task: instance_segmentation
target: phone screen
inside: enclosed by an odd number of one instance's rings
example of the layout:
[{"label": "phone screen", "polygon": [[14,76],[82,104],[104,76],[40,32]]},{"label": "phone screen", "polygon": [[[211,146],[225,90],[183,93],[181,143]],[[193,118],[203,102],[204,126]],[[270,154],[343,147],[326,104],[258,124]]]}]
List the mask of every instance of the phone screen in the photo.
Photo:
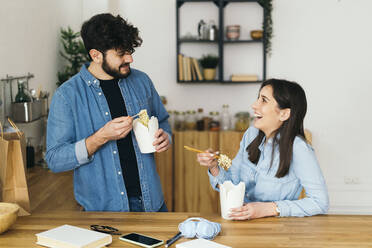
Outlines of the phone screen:
[{"label": "phone screen", "polygon": [[126,235],[121,236],[122,238],[130,240],[135,242],[140,243],[151,246],[157,244],[163,241],[161,240],[156,239],[146,236],[135,233],[131,233]]}]

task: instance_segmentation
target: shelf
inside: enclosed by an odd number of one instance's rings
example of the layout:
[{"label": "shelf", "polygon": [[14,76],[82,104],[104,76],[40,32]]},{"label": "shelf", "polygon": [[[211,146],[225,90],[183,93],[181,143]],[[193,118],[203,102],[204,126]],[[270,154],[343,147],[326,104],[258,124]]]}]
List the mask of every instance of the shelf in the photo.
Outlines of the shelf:
[{"label": "shelf", "polygon": [[213,43],[218,44],[218,40],[204,40],[188,39],[181,39],[177,41],[180,43]]},{"label": "shelf", "polygon": [[261,43],[264,41],[261,39],[259,40],[225,40],[222,42],[227,43]]},{"label": "shelf", "polygon": [[177,80],[178,83],[183,84],[192,84],[196,85],[201,84],[236,84],[255,84],[262,83],[262,81],[227,81],[212,80],[194,81],[181,81]]}]

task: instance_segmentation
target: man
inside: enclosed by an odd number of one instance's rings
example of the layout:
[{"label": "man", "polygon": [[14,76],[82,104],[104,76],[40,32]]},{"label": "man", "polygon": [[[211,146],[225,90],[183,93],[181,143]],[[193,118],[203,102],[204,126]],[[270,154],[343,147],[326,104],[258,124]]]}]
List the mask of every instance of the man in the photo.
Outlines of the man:
[{"label": "man", "polygon": [[159,130],[155,135],[156,139],[153,144],[158,152],[166,151],[170,145],[171,130],[167,120],[169,116],[164,107],[157,92],[148,76],[139,70],[131,69],[129,64],[133,62],[132,54],[135,48],[141,45],[142,41],[138,34],[138,29],[126,22],[122,17],[109,14],[99,14],[84,23],[82,27],[81,34],[85,47],[92,61],[83,66],[80,71],[56,90],[51,103],[47,131],[47,149],[46,158],[49,168],[54,172],[74,170],[74,188],[75,200],[88,211],[167,211],[164,201],[160,181],[157,173],[153,154],[141,154],[136,140],[132,130],[133,115],[137,114],[141,109],[146,109],[150,117],[155,115],[159,121]]}]

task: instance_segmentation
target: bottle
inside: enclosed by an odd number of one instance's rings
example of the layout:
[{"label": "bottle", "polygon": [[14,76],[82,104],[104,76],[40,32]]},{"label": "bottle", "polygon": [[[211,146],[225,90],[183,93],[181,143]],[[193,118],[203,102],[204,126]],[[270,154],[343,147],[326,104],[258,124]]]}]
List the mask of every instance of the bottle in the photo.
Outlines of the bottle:
[{"label": "bottle", "polygon": [[27,168],[30,168],[34,166],[35,164],[35,152],[34,148],[31,143],[31,139],[33,139],[29,137],[28,139],[27,137],[26,154],[26,160]]},{"label": "bottle", "polygon": [[15,102],[18,103],[27,102],[31,102],[31,98],[25,93],[25,84],[24,86],[25,81],[21,80],[18,80],[18,92],[15,98]]},{"label": "bottle", "polygon": [[196,123],[196,129],[199,131],[203,131],[204,129],[204,123],[203,108],[199,108],[197,113],[196,120],[197,120]]},{"label": "bottle", "polygon": [[209,130],[212,131],[219,131],[220,129],[220,123],[219,116],[219,112],[210,112],[211,120],[209,124]]},{"label": "bottle", "polygon": [[225,131],[230,130],[231,126],[231,119],[229,111],[229,105],[224,103],[223,108],[221,115],[221,130]]},{"label": "bottle", "polygon": [[216,40],[217,36],[217,28],[213,20],[210,20],[208,26],[209,35],[208,33],[208,39],[212,41]]}]

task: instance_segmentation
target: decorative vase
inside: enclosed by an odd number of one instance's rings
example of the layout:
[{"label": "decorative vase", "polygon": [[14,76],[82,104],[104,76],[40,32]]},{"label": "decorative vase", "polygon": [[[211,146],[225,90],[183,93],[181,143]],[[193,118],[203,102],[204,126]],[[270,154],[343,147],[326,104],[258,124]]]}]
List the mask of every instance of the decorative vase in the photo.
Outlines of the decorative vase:
[{"label": "decorative vase", "polygon": [[214,80],[216,75],[216,68],[205,68],[207,69],[203,69],[203,73],[205,81],[206,80]]}]

